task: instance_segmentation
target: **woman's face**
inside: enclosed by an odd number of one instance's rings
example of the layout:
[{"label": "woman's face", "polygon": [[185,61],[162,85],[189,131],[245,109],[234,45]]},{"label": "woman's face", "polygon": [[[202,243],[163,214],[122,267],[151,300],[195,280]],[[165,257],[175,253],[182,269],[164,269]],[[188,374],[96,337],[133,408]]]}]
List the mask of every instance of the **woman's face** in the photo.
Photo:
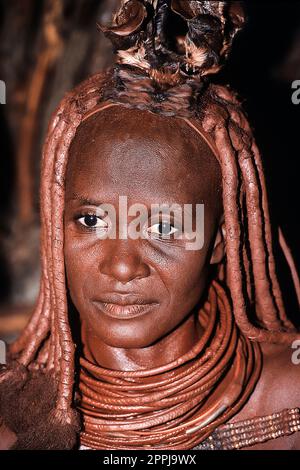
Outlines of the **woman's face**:
[{"label": "woman's face", "polygon": [[[210,262],[217,262],[214,246],[221,214],[220,193],[220,172],[216,159],[206,144],[182,121],[154,115],[148,112],[127,109],[117,106],[92,116],[80,126],[70,149],[66,180],[65,213],[65,257],[67,280],[71,298],[87,331],[107,345],[123,348],[138,348],[150,346],[175,329],[186,319],[199,300],[206,284]],[[204,244],[202,249],[187,249],[187,234],[184,227],[179,235],[179,213],[150,214],[152,204],[175,204],[183,209],[185,203],[193,206],[193,229],[195,229],[196,204],[204,204]],[[140,214],[119,216],[120,204],[119,196],[126,196],[128,208],[134,204],[143,204],[150,213],[138,225],[143,237],[120,236],[120,227],[127,227]],[[113,217],[104,216],[98,206],[109,203],[116,209],[115,236],[105,237],[113,221]]]}]

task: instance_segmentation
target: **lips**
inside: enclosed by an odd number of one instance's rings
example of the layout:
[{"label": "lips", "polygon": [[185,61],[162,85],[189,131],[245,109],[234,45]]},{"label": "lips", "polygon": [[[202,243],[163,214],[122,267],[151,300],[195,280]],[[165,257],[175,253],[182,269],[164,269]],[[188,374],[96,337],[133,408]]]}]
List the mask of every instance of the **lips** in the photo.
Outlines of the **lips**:
[{"label": "lips", "polygon": [[158,303],[151,299],[145,299],[136,294],[120,294],[112,293],[110,294],[101,295],[101,299],[94,300],[93,302],[96,307],[109,316],[120,319],[127,319],[136,317],[145,314],[155,307]]}]

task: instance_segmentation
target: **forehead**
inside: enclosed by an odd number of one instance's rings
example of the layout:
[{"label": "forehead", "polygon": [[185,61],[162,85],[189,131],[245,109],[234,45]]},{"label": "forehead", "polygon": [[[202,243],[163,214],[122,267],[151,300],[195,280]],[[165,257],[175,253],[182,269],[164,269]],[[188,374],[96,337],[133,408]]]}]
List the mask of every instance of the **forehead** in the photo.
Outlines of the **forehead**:
[{"label": "forehead", "polygon": [[69,151],[69,159],[67,169],[66,186],[67,198],[71,192],[81,194],[85,197],[98,197],[112,200],[120,194],[127,195],[134,200],[157,202],[171,202],[193,203],[200,199],[216,196],[216,187],[220,185],[220,170],[216,159],[208,145],[182,120],[155,115],[146,111],[132,110],[119,106],[108,109],[93,116],[79,126]]}]

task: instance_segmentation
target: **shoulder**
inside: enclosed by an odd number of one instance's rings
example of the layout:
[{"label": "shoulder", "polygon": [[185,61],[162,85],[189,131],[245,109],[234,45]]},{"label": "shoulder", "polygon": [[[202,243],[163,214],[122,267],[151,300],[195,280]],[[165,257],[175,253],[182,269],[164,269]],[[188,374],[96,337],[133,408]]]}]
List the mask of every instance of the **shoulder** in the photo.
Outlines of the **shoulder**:
[{"label": "shoulder", "polygon": [[265,406],[269,409],[274,406],[284,408],[291,408],[300,407],[300,343],[298,349],[293,349],[293,344],[288,346],[274,345],[262,345],[263,357],[263,368],[261,378],[261,393],[265,396],[266,404]]},{"label": "shoulder", "polygon": [[[300,347],[296,350],[292,344],[289,346],[262,344],[263,360],[263,365],[260,378],[249,400],[240,412],[236,415],[232,421],[238,421],[251,418],[257,416],[267,416],[291,408],[300,408]],[[267,449],[281,450],[294,449],[300,450],[300,431],[288,436],[271,440],[263,444],[250,447],[254,450]]]}]

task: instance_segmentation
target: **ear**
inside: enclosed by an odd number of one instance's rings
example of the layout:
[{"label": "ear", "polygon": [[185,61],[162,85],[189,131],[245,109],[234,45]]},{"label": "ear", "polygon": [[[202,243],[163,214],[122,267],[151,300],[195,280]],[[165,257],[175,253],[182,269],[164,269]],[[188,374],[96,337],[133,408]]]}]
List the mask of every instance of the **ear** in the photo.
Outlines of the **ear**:
[{"label": "ear", "polygon": [[222,216],[219,224],[215,239],[214,247],[212,253],[210,261],[210,264],[217,264],[221,262],[225,255],[226,236],[226,232],[224,220],[224,216]]}]

